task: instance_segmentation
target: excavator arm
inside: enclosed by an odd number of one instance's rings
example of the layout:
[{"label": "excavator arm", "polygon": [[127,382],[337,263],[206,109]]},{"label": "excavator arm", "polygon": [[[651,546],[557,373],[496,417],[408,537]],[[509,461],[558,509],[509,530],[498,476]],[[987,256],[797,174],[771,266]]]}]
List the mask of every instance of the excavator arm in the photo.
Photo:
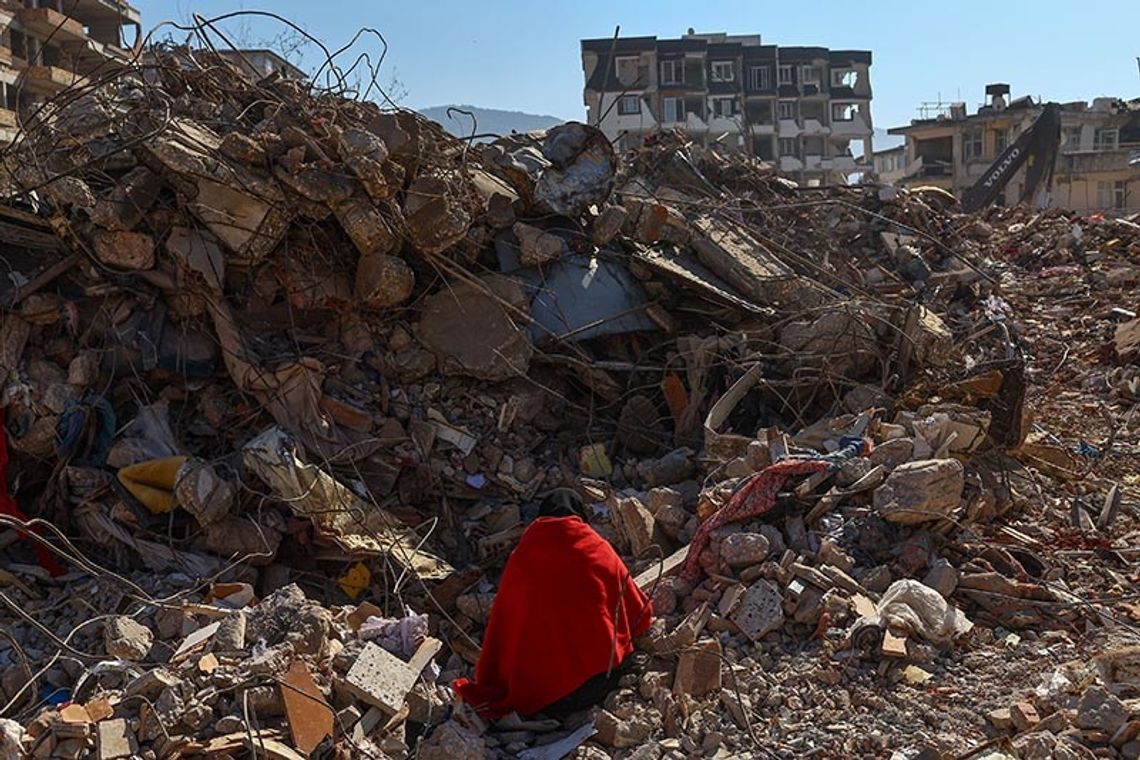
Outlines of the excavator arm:
[{"label": "excavator arm", "polygon": [[1061,139],[1061,110],[1057,103],[1047,103],[1039,117],[994,161],[975,185],[964,192],[962,199],[962,208],[967,212],[976,211],[994,202],[1020,168],[1026,166],[1025,182],[1020,198],[1020,202],[1032,198],[1043,180],[1048,188],[1051,184],[1055,162]]}]

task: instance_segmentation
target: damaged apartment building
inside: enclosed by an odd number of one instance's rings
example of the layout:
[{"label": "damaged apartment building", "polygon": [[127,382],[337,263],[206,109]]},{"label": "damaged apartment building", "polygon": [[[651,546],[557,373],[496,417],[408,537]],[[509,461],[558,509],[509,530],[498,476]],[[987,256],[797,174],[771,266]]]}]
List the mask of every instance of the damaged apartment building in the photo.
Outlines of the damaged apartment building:
[{"label": "damaged apartment building", "polygon": [[[881,180],[903,186],[937,186],[959,194],[976,183],[1002,152],[1042,114],[1043,103],[1026,96],[1011,101],[1009,84],[992,84],[986,87],[987,102],[969,115],[963,102],[939,109],[934,117],[915,120],[908,126],[889,129],[889,134],[905,136],[905,146],[875,154],[876,169]],[[1125,212],[1140,209],[1140,109],[1140,100],[1128,101],[1107,97],[1094,99],[1091,104],[1080,101],[1060,104],[1061,131],[1051,191],[1045,200],[1047,205],[1082,212]],[[1010,181],[998,203],[1013,204],[1021,197],[1025,170],[1024,166]]]},{"label": "damaged apartment building", "polygon": [[[868,51],[765,45],[759,35],[697,34],[691,30],[679,39],[659,39],[655,36],[582,40],[581,50],[585,81],[584,99],[590,123],[595,124],[620,148],[632,148],[656,130],[681,129],[700,145],[718,143],[778,164],[782,173],[807,185],[844,184],[850,176],[870,170],[873,133],[870,105],[872,96],[869,73],[873,55]],[[861,149],[857,154],[851,150],[854,143]]]},{"label": "damaged apartment building", "polygon": [[139,10],[120,0],[0,0],[0,144],[8,144],[15,138],[21,112],[25,113],[38,102],[63,90],[82,78],[126,61],[142,42]]}]

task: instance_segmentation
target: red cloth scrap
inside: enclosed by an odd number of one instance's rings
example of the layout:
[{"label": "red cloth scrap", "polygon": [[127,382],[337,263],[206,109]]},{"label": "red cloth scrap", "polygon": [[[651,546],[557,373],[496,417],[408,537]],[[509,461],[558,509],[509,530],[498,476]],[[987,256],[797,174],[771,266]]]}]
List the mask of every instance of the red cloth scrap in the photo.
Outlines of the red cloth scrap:
[{"label": "red cloth scrap", "polygon": [[458,678],[453,685],[460,698],[487,719],[494,720],[512,712],[530,716],[573,692],[591,678],[619,665],[633,650],[633,640],[648,631],[652,613],[651,604],[610,544],[578,517],[542,517],[529,526],[507,563],[492,609],[473,681]]},{"label": "red cloth scrap", "polygon": [[[8,490],[7,481],[7,472],[9,460],[7,443],[6,420],[6,410],[0,406],[0,515],[8,516],[26,522],[28,519],[11,496]],[[54,577],[62,576],[65,571],[49,550],[38,542],[34,542],[34,548],[39,564]],[[20,532],[21,537],[26,538],[26,533]]]}]

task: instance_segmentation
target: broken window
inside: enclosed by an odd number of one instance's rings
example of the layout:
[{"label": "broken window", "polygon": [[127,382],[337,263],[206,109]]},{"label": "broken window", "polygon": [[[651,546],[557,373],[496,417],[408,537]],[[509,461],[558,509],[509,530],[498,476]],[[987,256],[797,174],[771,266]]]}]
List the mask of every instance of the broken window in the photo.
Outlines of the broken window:
[{"label": "broken window", "polygon": [[1094,133],[1094,150],[1101,151],[1116,150],[1118,146],[1118,141],[1119,131],[1115,128],[1097,128]]},{"label": "broken window", "polygon": [[750,90],[766,90],[771,89],[772,85],[771,80],[771,68],[767,66],[754,66],[749,68],[749,80],[748,84]]},{"label": "broken window", "polygon": [[684,83],[684,60],[667,60],[660,63],[661,69],[660,76],[662,85],[676,85]]},{"label": "broken window", "polygon": [[748,121],[752,124],[773,124],[773,105],[772,101],[766,100],[749,100],[746,107],[748,117]]},{"label": "broken window", "polygon": [[734,67],[732,61],[714,61],[711,65],[711,77],[713,82],[734,82]]},{"label": "broken window", "polygon": [[1127,208],[1126,202],[1127,198],[1127,183],[1123,181],[1099,181],[1097,185],[1097,199],[1098,207],[1102,209],[1123,210]]},{"label": "broken window", "polygon": [[801,83],[807,85],[818,85],[821,80],[821,72],[820,67],[816,66],[804,65],[801,69]]},{"label": "broken window", "polygon": [[639,78],[639,57],[618,57],[615,62],[616,70],[616,75],[619,83],[627,86],[635,84]]},{"label": "broken window", "polygon": [[662,118],[662,123],[676,123],[684,121],[684,102],[683,98],[675,97],[667,97],[663,99]]},{"label": "broken window", "polygon": [[778,68],[778,85],[790,85],[794,84],[794,66],[790,65],[780,65]]},{"label": "broken window", "polygon": [[1081,148],[1081,139],[1082,127],[1069,127],[1064,129],[1064,134],[1063,151],[1079,151]]},{"label": "broken window", "polygon": [[841,87],[845,87],[854,88],[857,80],[857,72],[850,69],[833,69],[831,72],[831,86],[836,88]]},{"label": "broken window", "polygon": [[780,156],[785,156],[796,157],[799,155],[798,146],[798,141],[794,138],[779,138],[779,152]]},{"label": "broken window", "polygon": [[973,130],[964,133],[962,138],[963,158],[967,161],[983,157],[983,133],[979,130]]},{"label": "broken window", "polygon": [[15,30],[11,30],[11,35],[10,46],[12,57],[17,59],[28,60],[27,38],[22,32]]},{"label": "broken window", "polygon": [[618,115],[637,115],[641,113],[641,100],[639,96],[634,95],[621,96],[618,102]]},{"label": "broken window", "polygon": [[832,106],[832,121],[847,122],[854,121],[859,109],[856,104],[846,103],[834,103]]},{"label": "broken window", "polygon": [[774,143],[772,139],[767,137],[753,137],[753,147],[755,155],[759,158],[763,160],[771,161],[775,159]]},{"label": "broken window", "polygon": [[714,118],[731,118],[737,115],[737,104],[735,98],[731,97],[718,97],[712,99],[712,107]]},{"label": "broken window", "polygon": [[795,101],[779,101],[778,108],[779,118],[782,120],[795,120],[796,116],[796,105]]}]

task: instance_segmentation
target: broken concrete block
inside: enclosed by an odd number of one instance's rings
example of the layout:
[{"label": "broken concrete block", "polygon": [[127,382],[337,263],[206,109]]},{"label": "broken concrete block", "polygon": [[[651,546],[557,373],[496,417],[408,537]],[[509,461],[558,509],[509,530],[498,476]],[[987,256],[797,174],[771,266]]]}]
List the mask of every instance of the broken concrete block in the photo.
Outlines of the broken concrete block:
[{"label": "broken concrete block", "polygon": [[1003,707],[989,711],[986,715],[988,721],[999,731],[1007,731],[1013,728],[1013,722],[1010,708]]},{"label": "broken concrete block", "polygon": [[392,191],[384,172],[384,167],[389,157],[387,146],[378,136],[366,130],[354,129],[346,129],[339,135],[338,146],[338,153],[347,166],[354,172],[373,200],[379,202],[390,196]]},{"label": "broken concrete block", "polygon": [[903,524],[914,524],[938,520],[950,514],[959,504],[964,486],[964,468],[958,460],[950,459],[935,460],[921,460],[900,465],[888,476],[887,481],[874,492],[873,501],[875,510],[888,521]]},{"label": "broken concrete block", "polygon": [[930,568],[922,582],[937,591],[945,598],[949,598],[957,587],[958,575],[956,568],[944,559],[938,559]]},{"label": "broken concrete block", "polygon": [[1117,326],[1114,335],[1114,345],[1117,357],[1120,362],[1125,364],[1135,362],[1140,356],[1140,319],[1134,319]]},{"label": "broken concrete block", "polygon": [[290,643],[298,654],[316,654],[322,652],[327,641],[331,623],[331,613],[318,603],[308,599],[299,586],[291,584],[280,589],[264,599],[254,608],[246,610],[246,640],[254,642],[264,640],[266,646],[272,647],[285,642]]},{"label": "broken concrete block", "polygon": [[561,258],[565,245],[561,238],[532,225],[519,222],[514,224],[512,230],[519,241],[520,253],[520,261],[523,266],[539,266]]},{"label": "broken concrete block", "polygon": [[403,210],[412,244],[422,254],[429,255],[441,253],[464,238],[471,223],[471,216],[464,204],[462,196],[463,189],[457,177],[441,173],[439,176],[421,175],[414,180],[406,192]]},{"label": "broken concrete block", "polygon": [[719,691],[722,685],[721,668],[722,663],[720,642],[715,639],[708,639],[697,643],[680,654],[672,690],[674,695],[686,694],[698,698],[713,691]]},{"label": "broken concrete block", "polygon": [[903,328],[900,340],[904,341],[918,366],[945,366],[953,356],[953,335],[943,320],[936,314],[924,306],[918,305],[905,312],[901,320]]},{"label": "broken concrete block", "polygon": [[96,231],[92,240],[96,258],[105,265],[122,269],[135,270],[147,270],[155,267],[155,241],[149,234],[120,231]]},{"label": "broken concrete block", "polygon": [[[493,381],[526,375],[533,350],[528,332],[515,324],[509,308],[477,285],[469,283],[455,283],[426,298],[419,333],[422,342],[438,356],[441,370],[446,374],[465,375]],[[484,279],[483,285],[498,295],[505,295],[507,303],[523,307],[528,300],[519,285],[503,277]]]},{"label": "broken concrete block", "polygon": [[355,195],[339,203],[334,208],[334,213],[339,223],[362,256],[392,252],[397,246],[398,240],[387,221],[367,197],[359,195]]},{"label": "broken concrete block", "polygon": [[809,321],[790,322],[780,332],[780,346],[794,357],[798,365],[818,367],[828,372],[847,377],[857,377],[865,374],[877,367],[880,361],[880,354],[876,335],[866,315],[855,308],[825,311]]},{"label": "broken concrete block", "polygon": [[1080,699],[1077,708],[1076,725],[1082,729],[1101,731],[1111,736],[1129,720],[1130,712],[1121,700],[1102,686],[1094,685],[1085,692]]},{"label": "broken concrete block", "polygon": [[769,554],[770,548],[769,540],[763,534],[742,532],[730,535],[721,542],[720,549],[720,558],[732,568],[746,567],[759,564],[766,560]]},{"label": "broken concrete block", "polygon": [[415,275],[410,266],[401,258],[381,253],[371,253],[361,255],[358,263],[354,283],[354,294],[360,304],[366,308],[376,310],[389,309],[406,301],[412,294],[415,283]]},{"label": "broken concrete block", "polygon": [[628,214],[622,206],[614,205],[607,205],[593,221],[591,228],[591,241],[598,246],[604,246],[611,242],[621,230],[626,221]]},{"label": "broken concrete block", "polygon": [[629,544],[631,552],[636,556],[642,556],[654,544],[653,537],[655,526],[655,520],[647,508],[636,498],[617,498],[610,501],[611,517],[617,529]]},{"label": "broken concrete block", "polygon": [[123,616],[116,616],[104,622],[104,643],[107,654],[118,659],[130,661],[141,661],[145,659],[153,644],[154,634],[146,627],[129,617]]},{"label": "broken concrete block", "polygon": [[119,758],[129,758],[137,752],[137,743],[134,733],[131,732],[125,719],[113,719],[97,723],[96,728],[97,751],[99,760],[115,760]]},{"label": "broken concrete block", "polygon": [[367,642],[345,677],[344,683],[350,692],[363,701],[394,715],[403,707],[406,695],[413,687],[423,669],[443,644],[437,639],[427,639],[407,663],[371,642]]},{"label": "broken concrete block", "polygon": [[92,221],[97,225],[111,231],[131,231],[141,222],[144,215],[154,204],[163,185],[161,178],[144,166],[139,166],[127,173],[112,188],[109,194],[97,201],[92,212]]},{"label": "broken concrete block", "polygon": [[627,399],[620,414],[615,438],[629,453],[643,455],[655,454],[660,450],[662,441],[666,440],[666,434],[660,423],[660,415],[656,406],[648,397],[637,393]]},{"label": "broken concrete block", "polygon": [[753,641],[757,641],[768,634],[781,628],[784,624],[783,599],[776,585],[767,580],[759,580],[748,589],[732,617],[733,622]]}]

